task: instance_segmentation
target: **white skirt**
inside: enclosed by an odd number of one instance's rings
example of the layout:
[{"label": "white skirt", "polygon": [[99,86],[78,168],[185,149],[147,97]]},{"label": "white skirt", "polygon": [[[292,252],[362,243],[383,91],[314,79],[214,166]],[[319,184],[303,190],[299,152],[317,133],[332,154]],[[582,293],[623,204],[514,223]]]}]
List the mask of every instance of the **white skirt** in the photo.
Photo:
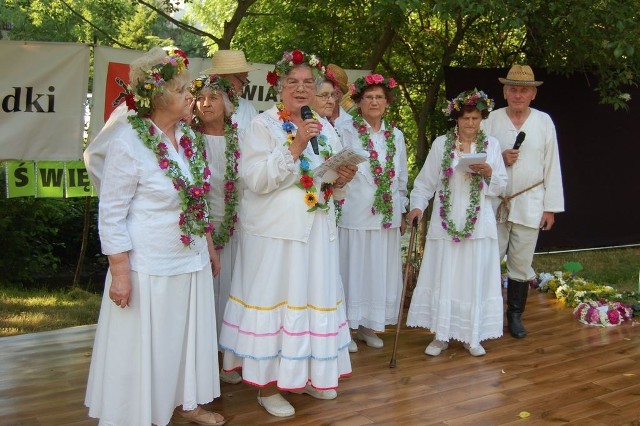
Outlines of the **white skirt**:
[{"label": "white skirt", "polygon": [[397,320],[403,283],[402,277],[401,245],[399,228],[372,230],[358,230],[339,228],[340,252],[340,267],[347,303],[347,312],[350,328],[357,329],[360,325],[377,331],[384,331],[386,325],[396,324]]},{"label": "white skirt", "polygon": [[476,346],[483,340],[502,337],[503,331],[503,304],[500,274],[500,265],[497,240],[488,238],[466,240],[456,243],[449,240],[427,240],[425,252],[407,318],[407,325],[427,328],[435,334],[435,338],[442,341],[453,339]]},{"label": "white skirt", "polygon": [[242,232],[232,282],[230,297],[226,307],[220,340],[220,345],[225,352],[223,366],[225,371],[242,369],[243,381],[261,387],[274,383],[282,390],[301,389],[308,383],[319,389],[337,388],[339,378],[351,373],[348,345],[351,339],[347,324],[343,291],[338,268],[338,241],[329,241],[328,222],[325,213],[317,212],[315,216],[308,243],[249,235]]},{"label": "white skirt", "polygon": [[137,426],[168,424],[175,407],[182,405],[187,411],[221,396],[216,352],[217,345],[211,269],[207,266],[201,271],[173,276],[153,276],[134,272],[130,274],[132,287],[130,306],[124,309],[116,306],[108,297],[111,275],[108,271],[95,339],[84,405],[89,406],[89,416],[100,419],[100,425]]},{"label": "white skirt", "polygon": [[230,291],[232,275],[234,268],[239,238],[239,233],[237,229],[234,234],[225,245],[223,249],[217,251],[220,259],[221,267],[221,271],[219,275],[215,277],[213,282],[214,290],[214,295],[216,303],[216,315],[217,335],[219,339],[223,318],[224,312]]}]

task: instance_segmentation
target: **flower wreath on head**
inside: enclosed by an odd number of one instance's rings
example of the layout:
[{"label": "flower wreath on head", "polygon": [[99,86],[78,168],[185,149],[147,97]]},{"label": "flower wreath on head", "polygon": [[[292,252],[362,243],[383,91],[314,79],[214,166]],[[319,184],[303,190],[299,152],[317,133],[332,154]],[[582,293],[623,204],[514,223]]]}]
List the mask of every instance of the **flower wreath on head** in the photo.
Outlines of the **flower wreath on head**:
[{"label": "flower wreath on head", "polygon": [[485,110],[492,111],[494,107],[494,100],[489,98],[487,94],[474,88],[473,90],[462,92],[456,97],[447,102],[446,106],[442,110],[445,116],[450,118],[453,110],[460,112],[464,106],[474,106],[477,110],[481,112]]},{"label": "flower wreath on head", "polygon": [[151,112],[151,99],[157,94],[162,93],[167,82],[185,70],[189,63],[187,56],[183,51],[174,47],[163,48],[167,56],[158,64],[145,71],[145,79],[137,83],[134,88],[131,84],[126,84],[120,78],[116,78],[116,82],[126,91],[120,94],[113,103],[114,106],[118,105],[123,96],[129,110],[135,110],[139,116],[144,117],[148,116]]},{"label": "flower wreath on head", "polygon": [[270,91],[275,91],[279,81],[286,75],[296,66],[303,64],[309,65],[315,78],[324,78],[325,74],[325,69],[319,57],[314,54],[308,54],[300,50],[296,49],[292,51],[285,51],[281,59],[275,65],[274,70],[267,73],[266,79],[269,85],[271,86]]},{"label": "flower wreath on head", "polygon": [[575,308],[574,313],[575,318],[580,322],[584,324],[604,327],[620,325],[624,321],[633,317],[633,309],[621,302],[601,301],[586,301],[581,303]]},{"label": "flower wreath on head", "polygon": [[[225,117],[224,131],[225,141],[225,171],[223,180],[224,186],[223,190],[225,207],[224,212],[224,217],[217,231],[212,233],[212,240],[216,249],[222,249],[235,232],[235,225],[238,221],[237,209],[239,202],[238,185],[239,181],[238,164],[240,153],[238,135],[238,126],[231,115]],[[200,92],[208,88],[213,91],[223,91],[228,97],[233,106],[234,112],[239,106],[239,97],[235,88],[227,79],[215,74],[211,75],[201,75],[193,81],[189,89],[190,92],[196,99]],[[193,127],[201,133],[204,132],[197,116],[194,117]]]},{"label": "flower wreath on head", "polygon": [[392,91],[397,87],[397,81],[392,77],[385,77],[379,74],[370,74],[359,78],[349,85],[349,89],[352,95],[357,95],[363,93],[369,86],[376,85],[381,85],[387,88]]}]

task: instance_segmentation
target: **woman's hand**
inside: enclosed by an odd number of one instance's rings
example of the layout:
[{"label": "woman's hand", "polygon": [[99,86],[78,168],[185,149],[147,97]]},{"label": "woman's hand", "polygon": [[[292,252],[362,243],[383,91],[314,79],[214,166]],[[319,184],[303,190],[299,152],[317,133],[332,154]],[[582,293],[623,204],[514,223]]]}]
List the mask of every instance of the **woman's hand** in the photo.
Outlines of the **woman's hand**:
[{"label": "woman's hand", "polygon": [[131,293],[131,286],[129,262],[128,253],[121,253],[108,256],[109,267],[112,278],[109,290],[109,298],[118,306],[122,308],[129,306],[129,301]]},{"label": "woman's hand", "polygon": [[289,149],[294,159],[297,159],[306,148],[309,142],[313,137],[317,137],[320,135],[322,128],[322,124],[317,120],[310,118],[303,121],[301,125],[299,125],[294,139]]},{"label": "woman's hand", "polygon": [[336,180],[335,185],[339,188],[343,187],[353,179],[358,169],[358,165],[344,165],[337,168],[338,177]]},{"label": "woman's hand", "polygon": [[415,208],[410,211],[410,212],[406,214],[406,218],[405,220],[406,224],[411,225],[413,224],[414,219],[418,218],[418,222],[421,218],[422,216],[422,212],[419,208]]},{"label": "woman's hand", "polygon": [[484,163],[480,164],[475,164],[469,165],[469,168],[474,171],[474,172],[479,174],[484,178],[488,179],[490,178],[492,174],[492,170],[491,166],[487,163]]}]

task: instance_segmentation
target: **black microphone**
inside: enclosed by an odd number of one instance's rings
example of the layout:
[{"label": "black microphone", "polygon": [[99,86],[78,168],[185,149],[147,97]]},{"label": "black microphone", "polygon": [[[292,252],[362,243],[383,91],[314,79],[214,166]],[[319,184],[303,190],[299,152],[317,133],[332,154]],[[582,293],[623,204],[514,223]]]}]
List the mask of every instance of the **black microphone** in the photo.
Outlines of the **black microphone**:
[{"label": "black microphone", "polygon": [[523,142],[526,136],[526,135],[523,131],[519,132],[517,136],[514,144],[513,149],[518,150]]},{"label": "black microphone", "polygon": [[[313,119],[314,117],[312,112],[309,106],[306,105],[301,107],[301,115],[302,119],[306,120],[307,119]],[[319,154],[319,150],[318,146],[317,137],[315,136],[310,139],[313,151],[317,156]]]}]

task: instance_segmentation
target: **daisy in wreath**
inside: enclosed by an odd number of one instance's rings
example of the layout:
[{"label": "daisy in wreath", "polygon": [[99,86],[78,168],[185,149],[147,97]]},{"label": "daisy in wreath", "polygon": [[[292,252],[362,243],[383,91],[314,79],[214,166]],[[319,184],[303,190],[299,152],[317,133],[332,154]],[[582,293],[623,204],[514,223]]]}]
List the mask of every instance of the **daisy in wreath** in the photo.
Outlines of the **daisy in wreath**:
[{"label": "daisy in wreath", "polygon": [[[216,304],[216,317],[218,337],[220,333],[224,311],[229,295],[231,280],[238,244],[238,211],[241,187],[239,172],[240,151],[238,135],[238,124],[233,118],[239,104],[239,96],[230,81],[216,74],[203,74],[191,82],[190,91],[193,96],[193,111],[192,128],[204,135],[211,173],[210,182],[210,190],[207,196],[210,218],[214,225],[212,240],[215,249],[218,253],[222,268],[220,274],[214,280],[214,292]],[[220,380],[227,383],[236,384],[242,381],[240,374],[235,371],[226,373],[221,369]]]},{"label": "daisy in wreath", "polygon": [[[374,73],[357,79],[350,86],[352,100],[356,103],[358,112],[350,123],[344,122],[338,130],[346,147],[350,147],[370,160],[358,165],[358,171],[351,186],[358,189],[350,191],[342,206],[339,227],[341,273],[345,289],[349,327],[356,330],[354,339],[364,341],[369,347],[383,348],[383,340],[374,333],[384,331],[385,325],[396,324],[402,288],[401,235],[405,232],[406,224],[402,219],[408,205],[407,190],[408,173],[406,149],[403,133],[386,118],[387,107],[394,102],[397,83],[393,78]],[[359,350],[353,339],[349,347],[350,353]]]}]

